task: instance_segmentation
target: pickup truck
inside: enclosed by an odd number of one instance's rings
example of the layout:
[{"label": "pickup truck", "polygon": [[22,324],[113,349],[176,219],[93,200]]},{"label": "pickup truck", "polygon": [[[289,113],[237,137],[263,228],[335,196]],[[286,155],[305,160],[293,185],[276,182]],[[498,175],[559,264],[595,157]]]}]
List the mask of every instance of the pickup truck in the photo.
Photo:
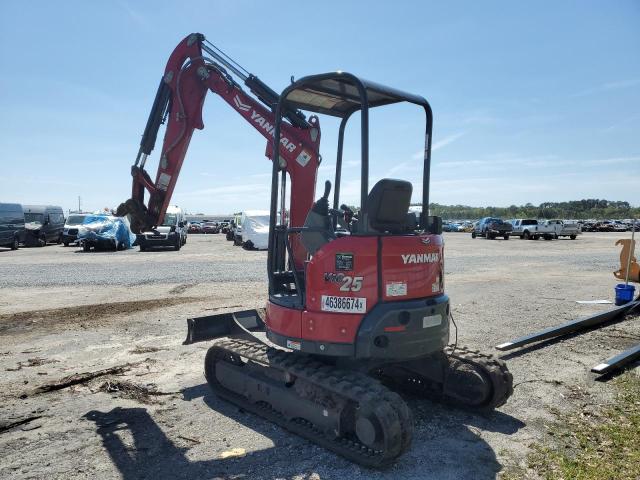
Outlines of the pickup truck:
[{"label": "pickup truck", "polygon": [[510,221],[513,227],[512,230],[511,235],[520,237],[522,239],[536,239],[540,238],[539,225],[538,220],[534,219],[515,219]]},{"label": "pickup truck", "polygon": [[542,237],[546,240],[550,240],[554,238],[564,237],[568,237],[572,240],[576,239],[578,235],[582,233],[578,224],[574,222],[567,222],[563,220],[547,220],[538,225],[542,233]]},{"label": "pickup truck", "polygon": [[533,219],[517,219],[509,221],[513,227],[512,235],[518,236],[522,239],[530,239],[537,240],[541,238],[548,240],[556,239],[560,237],[567,236],[574,241],[578,235],[582,233],[579,225],[574,222],[567,222],[563,220],[552,220],[540,221]]},{"label": "pickup truck", "polygon": [[501,236],[506,240],[508,240],[512,229],[512,225],[498,218],[492,217],[485,217],[478,222],[471,233],[472,238],[476,238],[478,236],[483,236],[490,240],[494,239],[499,236]]}]

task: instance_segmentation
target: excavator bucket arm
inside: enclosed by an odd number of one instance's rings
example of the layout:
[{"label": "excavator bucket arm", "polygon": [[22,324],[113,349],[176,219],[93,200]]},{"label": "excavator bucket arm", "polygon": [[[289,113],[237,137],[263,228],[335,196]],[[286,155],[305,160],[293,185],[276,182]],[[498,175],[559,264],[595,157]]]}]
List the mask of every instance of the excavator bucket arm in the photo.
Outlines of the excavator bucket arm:
[{"label": "excavator bucket arm", "polygon": [[[283,113],[287,121],[282,123],[278,155],[273,152],[272,141],[275,122],[274,110],[280,96],[254,75],[250,74],[216,47],[208,42],[202,34],[194,33],[184,38],[174,50],[168,61],[157,91],[131,172],[133,178],[132,197],[118,207],[117,216],[129,216],[132,230],[137,234],[161,224],[172,196],[194,129],[203,129],[202,109],[206,94],[210,91],[218,95],[267,140],[265,155],[271,159],[277,158],[281,168],[287,171],[291,180],[291,198],[296,200],[289,205],[291,227],[302,227],[308,212],[313,204],[317,171],[320,163],[320,127],[318,118],[314,115],[308,119],[296,109],[288,109]],[[154,148],[159,130],[164,123],[166,127],[155,180],[144,170],[147,160]],[[291,243],[295,264],[302,267],[307,252],[296,237]],[[243,90],[236,78],[243,82],[253,95]]]}]

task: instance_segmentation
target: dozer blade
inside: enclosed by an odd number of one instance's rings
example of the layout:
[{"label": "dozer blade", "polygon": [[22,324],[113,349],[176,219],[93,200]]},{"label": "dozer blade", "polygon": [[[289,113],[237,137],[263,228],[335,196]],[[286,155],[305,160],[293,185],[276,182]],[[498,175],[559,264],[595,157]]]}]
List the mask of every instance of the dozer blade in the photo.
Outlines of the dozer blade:
[{"label": "dozer blade", "polygon": [[208,316],[192,318],[187,319],[188,330],[186,339],[183,343],[185,345],[214,339],[222,337],[251,335],[254,332],[261,332],[265,331],[264,323],[257,310],[253,309]]}]

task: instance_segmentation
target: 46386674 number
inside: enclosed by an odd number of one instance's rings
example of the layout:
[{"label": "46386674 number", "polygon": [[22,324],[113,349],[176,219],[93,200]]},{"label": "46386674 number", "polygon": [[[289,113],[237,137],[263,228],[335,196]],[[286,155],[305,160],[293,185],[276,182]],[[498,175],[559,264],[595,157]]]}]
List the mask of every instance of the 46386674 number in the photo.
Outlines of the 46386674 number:
[{"label": "46386674 number", "polygon": [[347,297],[322,295],[321,304],[321,310],[330,312],[349,313],[366,313],[366,298],[354,297]]}]

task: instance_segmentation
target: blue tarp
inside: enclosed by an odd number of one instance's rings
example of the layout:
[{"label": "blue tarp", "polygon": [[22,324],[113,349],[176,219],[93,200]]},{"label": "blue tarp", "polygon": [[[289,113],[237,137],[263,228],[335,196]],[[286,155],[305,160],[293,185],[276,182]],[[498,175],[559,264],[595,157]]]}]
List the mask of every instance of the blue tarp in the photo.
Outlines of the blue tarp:
[{"label": "blue tarp", "polygon": [[78,239],[96,243],[107,244],[115,244],[114,241],[118,242],[122,248],[126,249],[131,248],[136,239],[135,234],[132,233],[127,222],[122,218],[104,214],[93,214],[87,216],[84,220],[81,228],[79,228]]}]

